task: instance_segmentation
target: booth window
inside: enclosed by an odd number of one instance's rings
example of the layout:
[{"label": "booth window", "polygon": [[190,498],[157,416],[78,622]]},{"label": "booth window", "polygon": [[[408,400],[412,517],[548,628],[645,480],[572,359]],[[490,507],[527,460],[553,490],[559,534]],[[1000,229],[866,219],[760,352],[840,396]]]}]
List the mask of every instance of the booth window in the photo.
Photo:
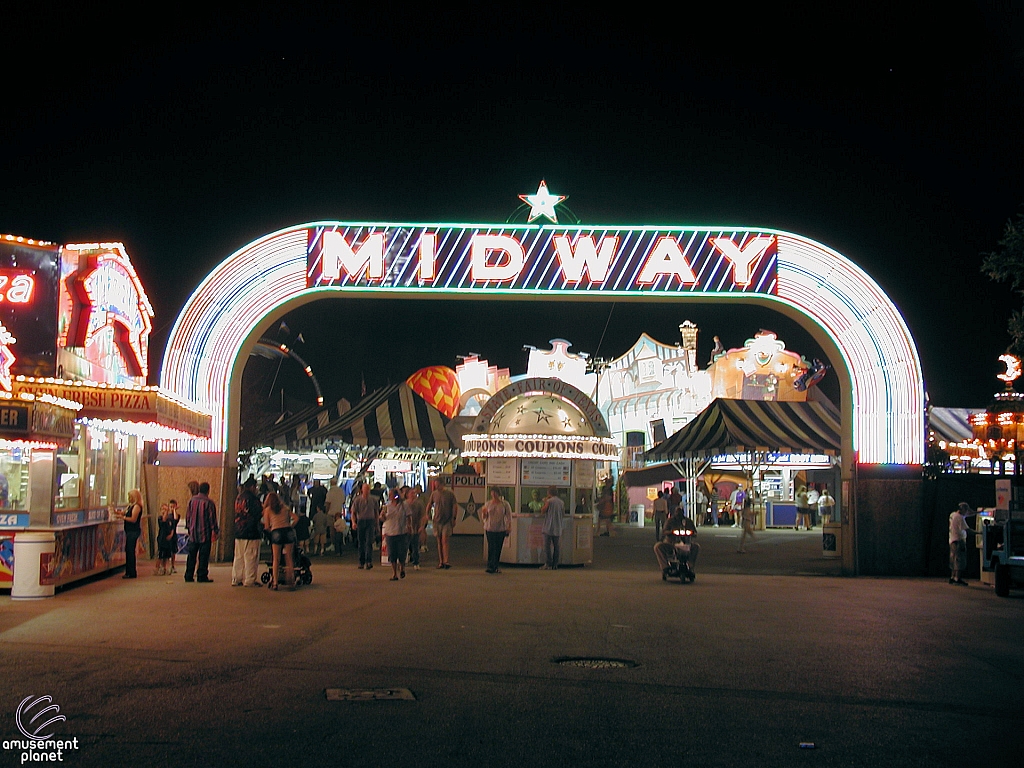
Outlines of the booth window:
[{"label": "booth window", "polygon": [[69,446],[61,449],[57,452],[56,484],[54,509],[70,510],[81,508],[81,468],[82,445],[86,430],[84,426],[76,424],[74,428],[74,436]]},{"label": "booth window", "polygon": [[15,445],[0,445],[0,508],[14,510],[25,510],[26,502],[31,456],[31,449]]},{"label": "booth window", "polygon": [[73,441],[69,447],[60,451],[57,457],[57,489],[55,503],[56,509],[101,509],[125,503],[129,489],[138,487],[138,476],[140,440],[134,436],[77,424]]},{"label": "booth window", "polygon": [[[522,489],[522,503],[520,511],[523,514],[540,514],[544,501],[547,496],[547,487],[534,487],[532,488],[523,486]],[[567,514],[572,513],[573,509],[571,502],[571,494],[569,488],[560,487],[556,489],[556,494],[563,502]]]}]

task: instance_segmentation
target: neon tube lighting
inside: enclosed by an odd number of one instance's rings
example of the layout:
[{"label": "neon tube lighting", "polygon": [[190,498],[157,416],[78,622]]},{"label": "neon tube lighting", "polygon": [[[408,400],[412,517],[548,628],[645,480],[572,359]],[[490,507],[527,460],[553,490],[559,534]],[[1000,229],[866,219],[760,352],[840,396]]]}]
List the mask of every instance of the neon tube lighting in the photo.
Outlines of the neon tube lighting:
[{"label": "neon tube lighting", "polygon": [[[801,236],[775,230],[714,227],[654,227],[410,224],[319,222],[293,227],[265,236],[235,252],[213,270],[188,300],[169,337],[161,375],[161,386],[214,415],[212,438],[177,444],[183,450],[222,451],[228,446],[226,407],[230,371],[248,333],[281,304],[312,293],[399,294],[417,298],[451,294],[517,296],[566,295],[602,297],[638,296],[641,260],[632,272],[597,283],[584,279],[575,287],[551,264],[534,263],[523,279],[544,287],[526,289],[504,286],[499,279],[474,286],[452,276],[456,267],[469,274],[472,234],[517,237],[528,264],[540,241],[579,232],[599,244],[606,237],[617,237],[617,253],[627,260],[637,254],[642,241],[671,236],[684,254],[699,251],[706,255],[696,275],[696,288],[682,284],[672,275],[660,274],[642,293],[662,292],[667,297],[712,296],[723,290],[731,300],[742,300],[742,292],[772,297],[800,311],[833,340],[852,375],[853,445],[860,463],[922,464],[924,460],[924,384],[917,350],[901,313],[873,279],[841,254]],[[343,275],[344,285],[310,288],[307,282],[307,244],[310,230],[340,232],[344,238],[384,231],[384,259],[393,259],[392,241],[416,250],[426,233],[437,262],[429,267],[431,283],[418,279],[416,259],[385,261],[383,283],[366,286]],[[759,250],[765,236],[775,237],[776,255],[762,257],[743,292],[731,286],[736,254]],[[722,254],[723,237],[736,243],[730,254]],[[596,272],[603,278],[603,259],[591,259]],[[462,250],[450,251],[452,242]]]}]

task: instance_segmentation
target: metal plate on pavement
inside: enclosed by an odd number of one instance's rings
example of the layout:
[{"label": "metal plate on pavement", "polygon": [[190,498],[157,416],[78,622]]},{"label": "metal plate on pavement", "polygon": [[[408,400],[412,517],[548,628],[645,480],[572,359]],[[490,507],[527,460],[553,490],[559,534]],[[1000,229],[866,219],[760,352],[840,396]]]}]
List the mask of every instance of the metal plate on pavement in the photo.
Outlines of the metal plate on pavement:
[{"label": "metal plate on pavement", "polygon": [[353,689],[329,688],[325,690],[327,701],[377,701],[398,700],[415,701],[415,696],[408,688],[359,688]]}]

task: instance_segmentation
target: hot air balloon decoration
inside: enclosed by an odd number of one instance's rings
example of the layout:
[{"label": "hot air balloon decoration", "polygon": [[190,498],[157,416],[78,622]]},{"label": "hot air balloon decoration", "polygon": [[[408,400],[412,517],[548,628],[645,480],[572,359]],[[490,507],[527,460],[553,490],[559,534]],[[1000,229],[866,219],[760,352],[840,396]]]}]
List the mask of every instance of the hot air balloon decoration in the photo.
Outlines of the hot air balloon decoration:
[{"label": "hot air balloon decoration", "polygon": [[415,373],[407,379],[407,383],[411,390],[417,394],[446,417],[450,419],[455,417],[460,409],[460,400],[461,392],[456,372],[449,367],[437,365],[424,368]]}]

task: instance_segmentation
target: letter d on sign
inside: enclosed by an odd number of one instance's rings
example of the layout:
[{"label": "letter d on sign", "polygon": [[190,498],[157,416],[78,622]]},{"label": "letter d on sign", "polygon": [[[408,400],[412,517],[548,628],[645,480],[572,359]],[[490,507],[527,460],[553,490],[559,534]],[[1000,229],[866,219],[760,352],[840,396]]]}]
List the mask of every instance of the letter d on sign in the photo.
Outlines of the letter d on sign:
[{"label": "letter d on sign", "polygon": [[[472,237],[471,254],[471,280],[476,281],[512,281],[519,275],[525,263],[525,253],[521,244],[509,235],[476,235]],[[500,252],[503,262],[488,264],[488,257],[493,252]]]}]

